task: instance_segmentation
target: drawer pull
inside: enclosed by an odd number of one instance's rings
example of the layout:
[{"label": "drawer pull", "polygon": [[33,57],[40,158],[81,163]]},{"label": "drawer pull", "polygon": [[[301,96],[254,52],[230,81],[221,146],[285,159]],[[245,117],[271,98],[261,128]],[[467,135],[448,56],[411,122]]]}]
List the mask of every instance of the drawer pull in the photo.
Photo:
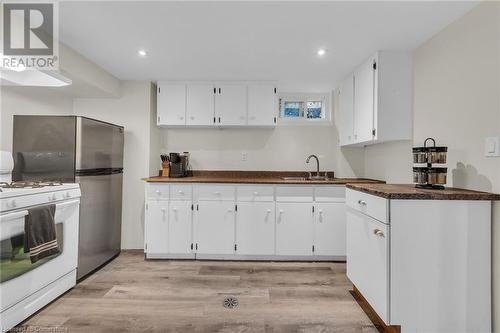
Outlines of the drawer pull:
[{"label": "drawer pull", "polygon": [[256,196],[260,193],[257,192],[253,192],[253,195]]},{"label": "drawer pull", "polygon": [[374,235],[381,237],[385,237],[385,235],[383,231],[379,229],[374,229],[373,231]]},{"label": "drawer pull", "polygon": [[212,193],[215,195],[220,195],[221,193],[217,191]]},{"label": "drawer pull", "polygon": [[155,193],[159,195],[161,194],[161,191],[160,190],[156,190]]},{"label": "drawer pull", "polygon": [[364,206],[366,206],[366,202],[365,201],[360,199],[359,201],[358,199],[358,204]]},{"label": "drawer pull", "polygon": [[184,191],[180,190],[179,189],[178,194],[179,194],[183,195],[184,193]]}]

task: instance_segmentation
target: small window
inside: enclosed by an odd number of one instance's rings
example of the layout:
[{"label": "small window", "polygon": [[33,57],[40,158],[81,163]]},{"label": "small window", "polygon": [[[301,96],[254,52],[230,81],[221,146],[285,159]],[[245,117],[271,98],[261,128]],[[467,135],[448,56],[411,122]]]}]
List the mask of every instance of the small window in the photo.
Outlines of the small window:
[{"label": "small window", "polygon": [[303,105],[304,103],[300,101],[299,102],[295,101],[284,101],[282,104],[282,117],[285,118],[299,118],[303,117],[303,109],[304,109]]},{"label": "small window", "polygon": [[323,112],[322,101],[308,101],[307,104],[307,118],[312,119],[318,119],[323,118]]},{"label": "small window", "polygon": [[280,118],[285,122],[289,121],[294,123],[307,122],[329,121],[329,115],[327,107],[328,94],[302,94],[296,93],[292,94],[288,93],[289,94],[281,94],[279,99],[280,103]]}]

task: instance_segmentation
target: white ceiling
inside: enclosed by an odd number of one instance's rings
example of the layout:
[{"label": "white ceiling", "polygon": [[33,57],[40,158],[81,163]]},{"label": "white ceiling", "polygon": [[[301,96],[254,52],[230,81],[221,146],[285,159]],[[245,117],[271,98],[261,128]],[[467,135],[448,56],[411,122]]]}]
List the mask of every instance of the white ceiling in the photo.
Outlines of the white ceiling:
[{"label": "white ceiling", "polygon": [[[152,1],[100,2],[91,1],[87,2],[60,2],[60,39],[66,44],[122,80],[278,80],[282,90],[295,91],[325,91],[335,87],[341,79],[357,65],[377,50],[410,50],[416,47],[475,6],[478,2],[380,2],[376,1],[362,2],[171,2]],[[318,48],[328,48],[327,55],[320,59],[315,53]],[[136,52],[142,48],[150,52],[146,58],[139,57]]]}]

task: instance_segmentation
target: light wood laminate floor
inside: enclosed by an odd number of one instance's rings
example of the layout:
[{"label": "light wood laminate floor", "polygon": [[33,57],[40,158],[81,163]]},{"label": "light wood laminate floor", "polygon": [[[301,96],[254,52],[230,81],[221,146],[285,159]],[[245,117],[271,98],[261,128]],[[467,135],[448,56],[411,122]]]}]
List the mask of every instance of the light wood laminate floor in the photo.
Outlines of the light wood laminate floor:
[{"label": "light wood laminate floor", "polygon": [[[346,277],[344,263],[251,262],[193,261],[178,261],[144,260],[143,254],[138,252],[123,252],[120,256],[24,323],[21,328],[34,331],[48,329],[52,332],[220,332],[378,332],[349,292],[351,286]],[[239,300],[239,307],[232,309],[222,307],[223,299],[228,295],[235,295]]]}]

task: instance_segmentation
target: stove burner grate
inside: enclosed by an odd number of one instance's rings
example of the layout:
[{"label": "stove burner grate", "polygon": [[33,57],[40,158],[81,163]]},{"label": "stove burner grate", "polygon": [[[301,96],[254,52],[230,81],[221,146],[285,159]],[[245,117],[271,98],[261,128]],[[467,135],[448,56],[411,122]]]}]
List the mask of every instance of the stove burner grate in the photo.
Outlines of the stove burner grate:
[{"label": "stove burner grate", "polygon": [[2,189],[11,189],[32,188],[39,188],[47,186],[57,186],[62,185],[62,182],[57,180],[52,180],[48,181],[15,181],[10,183],[4,182],[0,182],[0,191],[2,191]]}]

